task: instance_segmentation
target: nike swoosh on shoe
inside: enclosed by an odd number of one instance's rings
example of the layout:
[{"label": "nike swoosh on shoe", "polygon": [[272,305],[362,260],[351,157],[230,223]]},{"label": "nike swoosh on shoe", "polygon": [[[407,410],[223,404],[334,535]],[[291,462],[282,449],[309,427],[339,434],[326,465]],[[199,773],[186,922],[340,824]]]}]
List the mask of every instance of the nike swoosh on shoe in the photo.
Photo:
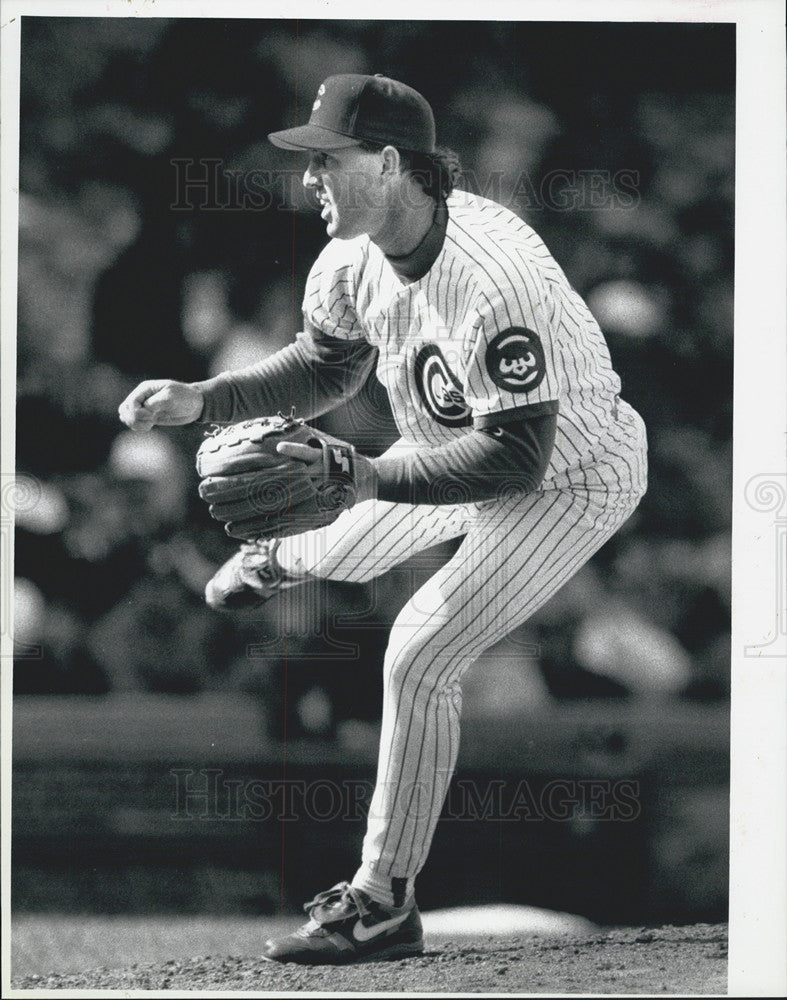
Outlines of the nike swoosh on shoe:
[{"label": "nike swoosh on shoe", "polygon": [[386,921],[382,921],[371,926],[364,925],[359,919],[353,927],[352,934],[355,940],[362,942],[366,942],[384,933],[385,931],[393,929],[405,921],[409,915],[409,911]]}]

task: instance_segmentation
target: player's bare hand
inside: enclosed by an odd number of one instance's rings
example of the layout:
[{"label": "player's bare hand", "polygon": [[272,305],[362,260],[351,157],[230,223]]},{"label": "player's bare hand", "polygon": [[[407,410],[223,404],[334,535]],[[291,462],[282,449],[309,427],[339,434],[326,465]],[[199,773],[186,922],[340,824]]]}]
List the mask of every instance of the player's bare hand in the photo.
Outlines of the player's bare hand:
[{"label": "player's bare hand", "polygon": [[201,389],[195,385],[164,379],[143,381],[132,391],[120,405],[118,409],[120,420],[134,431],[140,432],[149,431],[154,425],[173,426],[188,424],[198,420],[203,410],[204,400]]}]

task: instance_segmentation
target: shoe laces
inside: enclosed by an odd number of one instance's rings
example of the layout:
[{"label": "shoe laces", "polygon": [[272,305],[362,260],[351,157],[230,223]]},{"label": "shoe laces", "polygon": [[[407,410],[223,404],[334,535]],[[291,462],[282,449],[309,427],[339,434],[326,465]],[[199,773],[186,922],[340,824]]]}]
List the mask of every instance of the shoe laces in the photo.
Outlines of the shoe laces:
[{"label": "shoe laces", "polygon": [[357,889],[347,882],[341,882],[330,889],[316,895],[314,899],[304,905],[304,910],[315,923],[320,924],[327,922],[331,919],[330,914],[325,914],[325,919],[321,919],[317,911],[326,908],[343,906],[348,907],[353,907],[361,918],[370,913],[369,908],[365,905],[361,891]]},{"label": "shoe laces", "polygon": [[246,542],[241,545],[242,557],[242,563],[244,570],[255,573],[260,580],[267,583],[277,583],[281,574],[277,571],[274,559],[275,550],[278,546],[278,540],[262,540],[258,542]]}]

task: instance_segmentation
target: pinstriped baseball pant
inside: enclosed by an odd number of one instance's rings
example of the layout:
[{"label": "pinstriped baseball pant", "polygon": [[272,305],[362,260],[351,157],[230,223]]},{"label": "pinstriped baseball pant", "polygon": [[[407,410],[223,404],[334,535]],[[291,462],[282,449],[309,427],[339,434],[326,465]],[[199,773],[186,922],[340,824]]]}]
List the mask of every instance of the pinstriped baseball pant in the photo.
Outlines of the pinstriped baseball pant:
[{"label": "pinstriped baseball pant", "polygon": [[415,553],[452,537],[465,536],[456,553],[410,598],[392,626],[384,664],[384,700],[376,786],[370,807],[361,865],[354,884],[384,894],[395,877],[412,881],[424,864],[458,755],[461,702],[460,678],[477,657],[534,613],[613,535],[634,510],[646,486],[644,430],[638,417],[633,428],[641,440],[628,441],[625,434],[614,452],[583,471],[582,480],[569,488],[549,489],[488,504],[431,507],[372,501],[359,505],[325,528],[284,539],[278,555],[285,568],[297,566],[320,578],[364,582],[382,574]]}]

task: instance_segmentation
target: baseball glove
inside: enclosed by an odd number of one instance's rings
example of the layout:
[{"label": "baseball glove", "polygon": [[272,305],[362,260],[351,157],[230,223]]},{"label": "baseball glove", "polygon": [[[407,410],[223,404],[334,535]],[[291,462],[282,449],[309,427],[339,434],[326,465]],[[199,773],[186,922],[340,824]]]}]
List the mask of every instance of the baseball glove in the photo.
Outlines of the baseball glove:
[{"label": "baseball glove", "polygon": [[[353,446],[314,429],[300,419],[280,414],[216,429],[200,444],[195,465],[201,478],[198,494],[208,503],[211,517],[225,523],[225,531],[234,538],[250,540],[288,536],[329,524],[359,499],[355,474],[359,461],[370,467],[370,461],[357,456]],[[282,443],[292,447],[286,455],[276,449]]]}]

